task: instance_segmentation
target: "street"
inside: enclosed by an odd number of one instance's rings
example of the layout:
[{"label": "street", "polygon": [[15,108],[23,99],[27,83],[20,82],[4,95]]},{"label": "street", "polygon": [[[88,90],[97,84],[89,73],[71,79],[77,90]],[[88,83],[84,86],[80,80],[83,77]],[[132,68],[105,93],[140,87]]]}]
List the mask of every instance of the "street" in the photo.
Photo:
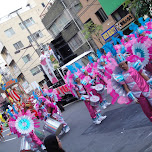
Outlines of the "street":
[{"label": "street", "polygon": [[[71,129],[69,133],[60,137],[64,148],[68,152],[152,152],[152,127],[151,123],[144,114],[141,109],[139,104],[121,105],[116,104],[109,107],[102,112],[108,117],[99,125],[94,125],[84,104],[81,100],[70,105],[65,108],[67,110],[63,114],[64,117]],[[20,139],[17,138],[16,135],[6,136],[9,131],[6,127],[3,134],[6,140],[4,142],[0,142],[0,152],[19,152],[20,146]]]}]

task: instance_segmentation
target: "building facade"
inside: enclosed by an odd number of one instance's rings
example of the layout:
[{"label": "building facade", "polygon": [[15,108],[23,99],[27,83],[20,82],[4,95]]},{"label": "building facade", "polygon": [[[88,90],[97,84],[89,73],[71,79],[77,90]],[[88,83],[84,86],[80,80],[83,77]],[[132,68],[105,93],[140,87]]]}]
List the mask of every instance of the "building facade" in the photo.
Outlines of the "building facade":
[{"label": "building facade", "polygon": [[82,6],[79,0],[56,0],[53,5],[49,8],[44,8],[48,11],[47,12],[43,11],[42,18],[41,18],[44,25],[53,37],[53,41],[51,41],[50,46],[54,51],[55,55],[56,55],[60,62],[60,66],[66,63],[74,58],[78,55],[82,54],[84,52],[94,48],[96,45],[90,40],[89,42],[85,40],[84,36],[82,33],[83,25],[79,18],[77,17],[77,13],[81,10]]},{"label": "building facade", "polygon": [[77,16],[79,17],[83,24],[87,23],[88,21],[92,21],[93,23],[98,25],[102,25],[102,29],[103,28],[100,34],[101,34],[101,40],[102,44],[98,41],[95,38],[94,40],[98,47],[101,48],[103,44],[104,44],[109,41],[111,41],[111,37],[114,36],[118,36],[118,31],[122,30],[123,32],[124,30],[124,34],[128,34],[131,32],[128,28],[129,24],[135,20],[134,16],[124,9],[122,5],[125,0],[88,0],[90,1],[84,0],[80,0],[80,1],[82,5],[82,9],[78,12]]},{"label": "building facade", "polygon": [[[52,39],[51,35],[48,32],[45,28],[41,21],[40,16],[40,15],[42,11],[46,6],[48,2],[47,0],[29,0],[26,7],[17,11],[19,15],[18,17],[16,12],[11,13],[7,16],[4,17],[0,19],[0,39],[3,44],[4,48],[0,52],[3,58],[6,62],[14,78],[17,78],[19,81],[24,82],[28,82],[29,84],[35,81],[40,84],[42,84],[44,80],[44,74],[41,69],[40,64],[39,55],[40,57],[40,49],[37,48],[40,47],[44,49],[48,49],[47,48],[46,44],[50,42]],[[34,37],[34,38],[29,33],[24,25],[26,25]],[[38,44],[38,45],[33,41],[36,40]],[[21,18],[24,22],[24,24],[22,23]]]}]

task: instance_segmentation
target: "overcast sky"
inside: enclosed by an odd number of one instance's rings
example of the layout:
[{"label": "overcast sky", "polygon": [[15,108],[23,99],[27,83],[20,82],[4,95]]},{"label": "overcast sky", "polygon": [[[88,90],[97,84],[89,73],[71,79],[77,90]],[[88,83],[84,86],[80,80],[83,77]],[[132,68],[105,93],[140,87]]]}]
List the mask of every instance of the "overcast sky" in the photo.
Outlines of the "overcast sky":
[{"label": "overcast sky", "polygon": [[27,0],[0,0],[0,17],[2,17],[8,14],[21,7],[26,5]]}]

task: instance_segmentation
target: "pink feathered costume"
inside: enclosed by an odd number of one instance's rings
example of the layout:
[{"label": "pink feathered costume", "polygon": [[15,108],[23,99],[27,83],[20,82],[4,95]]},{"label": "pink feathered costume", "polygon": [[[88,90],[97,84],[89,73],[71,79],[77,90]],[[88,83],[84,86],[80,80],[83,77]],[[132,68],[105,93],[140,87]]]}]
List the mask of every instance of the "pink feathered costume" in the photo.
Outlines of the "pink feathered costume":
[{"label": "pink feathered costume", "polygon": [[124,80],[125,81],[122,83],[126,83],[128,86],[130,90],[137,99],[138,97],[138,100],[140,104],[142,109],[145,114],[149,119],[151,122],[152,120],[152,91],[151,89],[145,80],[141,75],[140,73],[143,71],[141,71],[139,72],[132,67],[130,67],[128,71],[123,72]]},{"label": "pink feathered costume", "polygon": [[[89,101],[87,102],[88,101],[84,101],[85,104],[87,108],[92,119],[96,118],[96,111],[94,107],[92,106],[91,106]],[[87,92],[85,90],[83,85],[75,85],[75,90],[78,91],[79,91],[80,95],[87,95]]]}]

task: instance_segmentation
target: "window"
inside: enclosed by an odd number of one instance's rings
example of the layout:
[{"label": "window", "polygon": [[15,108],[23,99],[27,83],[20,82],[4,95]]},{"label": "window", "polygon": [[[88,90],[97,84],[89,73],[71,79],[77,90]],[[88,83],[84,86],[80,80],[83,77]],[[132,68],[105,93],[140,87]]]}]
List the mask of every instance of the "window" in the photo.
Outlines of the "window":
[{"label": "window", "polygon": [[12,45],[14,46],[16,50],[18,50],[24,47],[24,46],[21,41],[18,42]]},{"label": "window", "polygon": [[45,7],[45,4],[43,3],[41,3],[42,7]]},{"label": "window", "polygon": [[89,19],[83,24],[85,24],[89,23],[90,25],[89,32],[92,32],[93,27],[91,27],[95,25],[94,24],[92,20],[90,19]]},{"label": "window", "polygon": [[82,7],[82,4],[81,3],[77,3],[74,7],[75,11],[78,12],[79,12]]},{"label": "window", "polygon": [[4,31],[8,38],[9,36],[9,38],[16,33],[14,32],[13,28],[11,28],[7,29],[6,31]]},{"label": "window", "polygon": [[65,13],[63,13],[53,24],[50,29],[53,33],[55,36],[59,34],[69,22],[70,20],[69,16]]},{"label": "window", "polygon": [[[24,24],[28,27],[32,26],[34,23],[35,25],[35,23],[32,17],[24,21]],[[19,23],[20,26],[22,30],[25,29],[25,25],[24,27],[23,23]]]},{"label": "window", "polygon": [[[43,35],[41,31],[40,30],[34,33],[33,34],[33,35],[36,40],[43,37]],[[29,36],[27,37],[30,42],[33,42],[32,36]]]},{"label": "window", "polygon": [[[15,71],[18,72],[18,68],[16,64],[13,64],[13,67],[14,71]],[[17,71],[16,71],[16,70],[17,70]]]},{"label": "window", "polygon": [[112,17],[118,22],[119,21],[128,14],[128,11],[125,9],[123,9],[123,6],[120,6],[113,14],[112,12]]},{"label": "window", "polygon": [[83,43],[83,42],[77,33],[68,43],[70,47],[73,51],[80,47]]},{"label": "window", "polygon": [[105,22],[108,18],[108,17],[102,8],[101,8],[95,13],[98,18],[101,22]]},{"label": "window", "polygon": [[28,63],[31,59],[30,55],[28,53],[26,56],[22,57],[22,58],[24,62],[24,63]]},{"label": "window", "polygon": [[39,73],[41,72],[41,70],[40,66],[37,66],[35,67],[30,70],[33,76],[34,76]]}]

